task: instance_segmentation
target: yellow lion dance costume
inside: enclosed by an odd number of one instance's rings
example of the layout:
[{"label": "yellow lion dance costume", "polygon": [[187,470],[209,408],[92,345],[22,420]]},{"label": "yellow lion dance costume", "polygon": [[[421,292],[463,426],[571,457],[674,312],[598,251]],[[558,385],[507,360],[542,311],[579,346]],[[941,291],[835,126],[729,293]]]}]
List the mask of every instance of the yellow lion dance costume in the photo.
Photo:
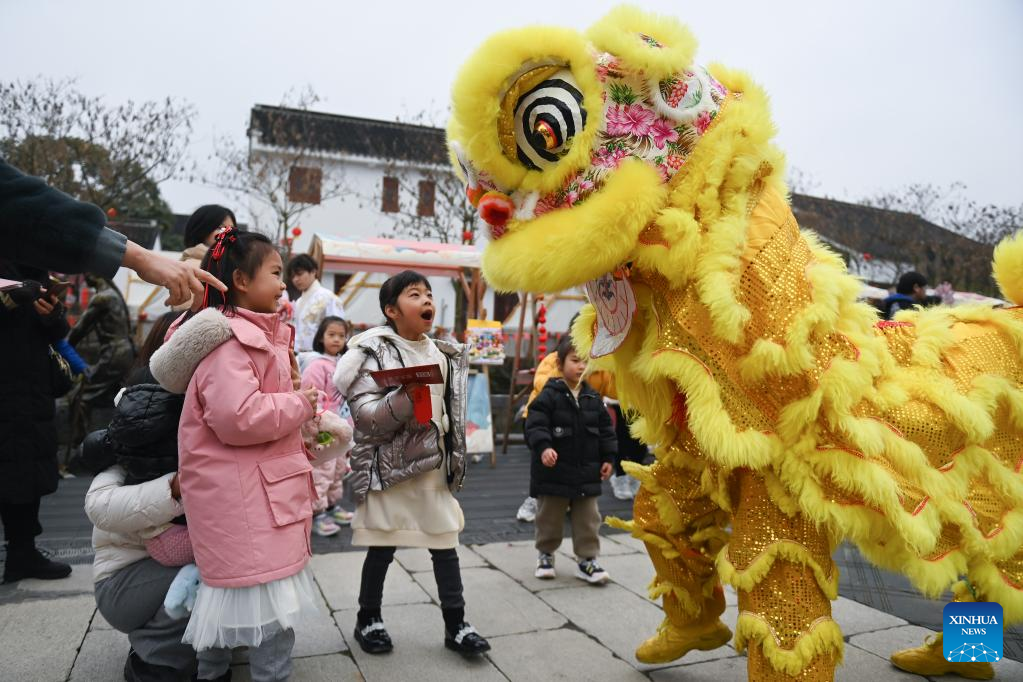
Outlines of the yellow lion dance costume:
[{"label": "yellow lion dance costume", "polygon": [[[727,643],[732,633],[719,619],[725,607],[720,580],[739,591],[736,648],[747,651],[750,680],[831,680],[842,655],[842,633],[830,615],[839,580],[831,555],[838,542],[848,538],[876,565],[903,573],[930,596],[953,587],[957,598],[1001,602],[1009,624],[1023,617],[1023,364],[1023,311],[968,307],[902,313],[897,322],[879,323],[875,310],[856,300],[861,285],[814,235],[800,231],[788,205],[766,96],[747,76],[718,66],[704,69],[692,63],[696,43],[685,26],[626,7],[614,10],[586,33],[547,27],[508,31],[491,38],[467,63],[455,84],[449,138],[454,162],[492,235],[483,264],[488,281],[505,290],[556,291],[586,283],[591,300],[573,330],[578,346],[615,377],[621,403],[637,417],[632,431],[656,449],[656,464],[629,470],[643,482],[631,523],[611,520],[645,542],[657,573],[650,596],[663,598],[665,622],[636,652],[640,661],[660,662]],[[990,664],[944,664],[938,643],[894,655],[895,664],[919,672],[991,677]],[[1008,242],[996,251],[995,273],[1007,297],[1023,302],[1023,242]]]}]

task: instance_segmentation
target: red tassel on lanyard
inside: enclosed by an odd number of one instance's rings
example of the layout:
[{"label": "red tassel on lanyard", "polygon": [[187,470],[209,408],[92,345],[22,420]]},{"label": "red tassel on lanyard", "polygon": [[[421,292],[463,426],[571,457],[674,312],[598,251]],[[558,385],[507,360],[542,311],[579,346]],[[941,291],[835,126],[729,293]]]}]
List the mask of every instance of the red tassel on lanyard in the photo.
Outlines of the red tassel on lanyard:
[{"label": "red tassel on lanyard", "polygon": [[429,386],[424,385],[417,385],[410,393],[413,402],[415,418],[419,424],[428,424],[432,417],[432,403]]}]

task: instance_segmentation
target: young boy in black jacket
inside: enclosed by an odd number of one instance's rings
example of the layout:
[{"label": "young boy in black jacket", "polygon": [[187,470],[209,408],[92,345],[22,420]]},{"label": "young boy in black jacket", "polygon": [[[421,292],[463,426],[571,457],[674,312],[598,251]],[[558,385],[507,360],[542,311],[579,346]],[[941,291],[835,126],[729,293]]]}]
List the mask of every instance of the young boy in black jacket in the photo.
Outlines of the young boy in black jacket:
[{"label": "young boy in black jacket", "polygon": [[601,518],[597,502],[602,490],[601,482],[611,476],[617,441],[609,415],[600,396],[582,378],[587,364],[578,356],[569,335],[564,335],[557,348],[558,366],[563,378],[551,378],[530,408],[526,424],[526,438],[532,454],[530,496],[537,498],[537,511],[535,520],[536,546],[539,554],[535,576],[548,580],[555,577],[553,553],[562,543],[565,512],[570,508],[573,546],[578,563],[576,577],[594,585],[608,582],[609,576],[596,562],[599,551],[599,529]]}]

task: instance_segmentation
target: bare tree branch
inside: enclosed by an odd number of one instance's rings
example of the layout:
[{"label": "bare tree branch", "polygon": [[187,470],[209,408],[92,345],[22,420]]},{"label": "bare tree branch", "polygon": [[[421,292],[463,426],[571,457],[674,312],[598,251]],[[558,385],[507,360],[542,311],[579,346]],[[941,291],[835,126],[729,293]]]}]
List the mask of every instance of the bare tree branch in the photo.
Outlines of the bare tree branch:
[{"label": "bare tree branch", "polygon": [[79,91],[73,80],[52,80],[40,78],[32,81],[0,81],[0,154],[17,167],[76,197],[128,216],[156,218],[167,226],[171,212],[159,194],[158,184],[179,174],[191,134],[195,109],[189,104],[168,98],[162,101],[128,102],[114,105]]},{"label": "bare tree branch", "polygon": [[[234,138],[224,136],[215,141],[212,157],[217,161],[217,172],[204,178],[205,183],[221,188],[243,201],[252,200],[266,208],[272,216],[273,225],[256,224],[255,228],[267,234],[277,243],[286,243],[290,229],[295,226],[300,215],[314,205],[294,200],[289,193],[289,180],[296,169],[321,168],[320,203],[339,197],[347,190],[344,174],[329,163],[318,145],[315,132],[308,117],[270,114],[270,128],[266,137],[273,141],[273,146],[255,151],[239,145]],[[287,93],[282,100],[280,107],[307,111],[321,99],[310,87]]]}]

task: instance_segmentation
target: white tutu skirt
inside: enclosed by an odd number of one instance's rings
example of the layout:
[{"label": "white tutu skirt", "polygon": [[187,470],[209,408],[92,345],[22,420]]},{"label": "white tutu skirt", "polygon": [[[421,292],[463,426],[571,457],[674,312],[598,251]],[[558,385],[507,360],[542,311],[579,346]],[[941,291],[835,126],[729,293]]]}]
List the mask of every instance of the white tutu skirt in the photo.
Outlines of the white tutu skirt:
[{"label": "white tutu skirt", "polygon": [[317,592],[309,566],[297,574],[261,585],[236,588],[211,587],[204,584],[200,585],[193,610],[182,640],[198,651],[214,648],[255,647],[284,630],[291,628],[305,616],[319,613]]}]

